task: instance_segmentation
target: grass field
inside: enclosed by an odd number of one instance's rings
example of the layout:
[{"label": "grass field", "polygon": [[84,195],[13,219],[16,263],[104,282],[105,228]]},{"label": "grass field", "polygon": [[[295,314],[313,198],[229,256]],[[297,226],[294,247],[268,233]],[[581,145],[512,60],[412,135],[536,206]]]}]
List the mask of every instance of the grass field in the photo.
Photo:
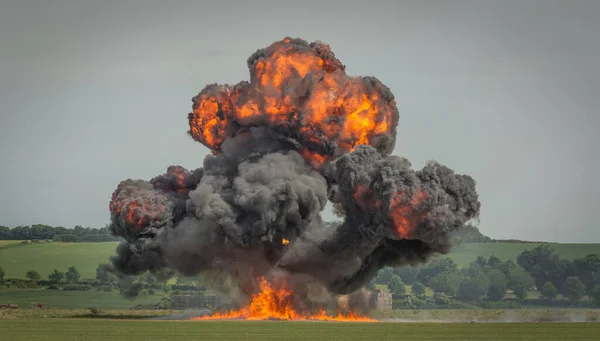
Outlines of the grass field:
[{"label": "grass field", "polygon": [[95,272],[98,264],[108,262],[109,257],[115,253],[117,243],[113,242],[108,242],[104,243],[64,243],[34,244],[0,249],[0,265],[6,273],[4,278],[25,278],[26,271],[31,270],[37,270],[43,278],[47,278],[54,268],[62,271],[66,271],[68,267],[72,265],[76,267],[81,274],[82,278],[95,278],[96,274]]},{"label": "grass field", "polygon": [[[533,243],[471,243],[467,244],[463,244],[454,249],[449,255],[460,267],[465,266],[472,262],[479,256],[487,258],[494,255],[504,261],[509,260],[516,261],[519,254],[528,249],[532,249],[541,244]],[[588,254],[595,253],[600,254],[600,244],[596,243],[594,244],[550,244],[562,258],[571,259],[582,257]]]},{"label": "grass field", "polygon": [[[95,278],[95,270],[98,264],[107,262],[110,256],[114,254],[117,244],[116,242],[106,242],[104,243],[48,243],[34,244],[4,248],[0,248],[0,267],[4,268],[7,278],[24,278],[27,270],[36,270],[45,278],[54,268],[64,271],[73,264],[80,272],[83,278]],[[459,266],[467,265],[481,255],[487,258],[493,254],[503,260],[516,260],[517,256],[524,250],[533,248],[539,244],[523,243],[475,243],[473,244],[464,244],[456,248],[449,256],[456,261]],[[584,256],[591,253],[600,253],[600,244],[552,244],[561,257],[569,259]],[[0,241],[6,243],[14,241]]]},{"label": "grass field", "polygon": [[95,291],[73,291],[51,290],[0,290],[0,304],[16,304],[22,308],[29,308],[33,302],[43,303],[50,308],[65,309],[84,309],[93,306],[104,309],[128,309],[139,304],[149,304],[158,302],[162,296],[158,295],[139,295],[133,302],[122,297],[117,289],[111,292]]},{"label": "grass field", "polygon": [[17,245],[24,241],[20,240],[0,240],[0,248],[2,248]]},{"label": "grass field", "polygon": [[45,319],[0,320],[1,340],[126,340],[130,341],[141,340],[293,340],[562,340],[593,340],[600,334],[600,323],[530,323],[508,324],[478,323],[474,324],[434,323],[337,323],[306,322],[251,321],[152,321],[85,319]]}]

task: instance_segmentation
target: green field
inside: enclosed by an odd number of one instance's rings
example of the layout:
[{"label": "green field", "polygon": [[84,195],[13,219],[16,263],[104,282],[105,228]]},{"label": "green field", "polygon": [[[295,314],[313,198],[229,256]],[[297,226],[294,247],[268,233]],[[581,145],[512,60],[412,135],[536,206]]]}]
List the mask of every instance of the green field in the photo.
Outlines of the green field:
[{"label": "green field", "polygon": [[[4,268],[7,278],[24,278],[27,270],[36,270],[45,278],[54,268],[64,271],[73,264],[80,272],[83,278],[95,278],[95,270],[98,264],[107,262],[110,256],[114,254],[117,244],[116,242],[106,242],[104,243],[46,243],[0,248],[0,267]],[[524,243],[474,243],[461,245],[451,252],[449,256],[456,261],[459,266],[464,266],[475,260],[479,255],[489,258],[493,254],[503,260],[511,259],[515,261],[517,256],[524,250],[533,248],[540,244]],[[562,258],[570,259],[584,256],[591,253],[600,253],[600,244],[551,244]],[[1,241],[0,246],[5,245],[19,241]]]},{"label": "green field", "polygon": [[162,296],[158,295],[140,295],[133,302],[122,297],[117,289],[111,292],[95,291],[72,291],[32,289],[30,290],[0,290],[0,304],[15,304],[22,308],[30,308],[33,302],[42,303],[50,308],[63,309],[85,309],[91,306],[107,309],[128,309],[139,304],[148,304],[155,303],[160,300]]},{"label": "green field", "polygon": [[54,268],[65,272],[69,266],[73,265],[78,269],[81,274],[82,278],[95,278],[96,274],[95,272],[98,264],[108,262],[109,257],[114,254],[117,244],[116,242],[107,242],[105,243],[49,243],[33,244],[0,249],[0,266],[6,271],[5,278],[25,278],[26,271],[31,270],[36,270],[41,274],[42,278],[47,278]]},{"label": "green field", "polygon": [[126,340],[130,341],[141,340],[293,340],[562,340],[593,340],[600,334],[600,323],[521,323],[517,324],[495,323],[458,324],[450,323],[339,323],[263,321],[259,322],[241,321],[148,321],[85,319],[45,319],[0,320],[1,340]]},{"label": "green field", "polygon": [[20,243],[24,241],[21,240],[0,240],[0,248],[8,247],[20,244]]},{"label": "green field", "polygon": [[[463,244],[455,248],[449,255],[460,267],[465,266],[474,261],[479,255],[488,258],[493,255],[504,261],[509,260],[516,261],[519,254],[528,249],[532,249],[539,245],[538,243],[470,243]],[[572,259],[585,256],[592,253],[596,253],[600,254],[600,243],[590,244],[568,244],[550,244],[551,247],[554,248],[561,258]]]}]

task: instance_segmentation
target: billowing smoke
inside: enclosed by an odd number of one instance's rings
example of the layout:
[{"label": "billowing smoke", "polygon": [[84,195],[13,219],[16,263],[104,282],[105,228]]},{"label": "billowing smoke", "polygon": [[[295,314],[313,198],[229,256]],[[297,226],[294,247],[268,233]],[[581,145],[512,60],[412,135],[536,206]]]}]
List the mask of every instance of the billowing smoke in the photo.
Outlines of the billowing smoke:
[{"label": "billowing smoke", "polygon": [[[392,155],[399,116],[394,97],[389,89],[374,77],[350,77],[328,46],[320,42],[308,43],[300,39],[285,38],[249,56],[250,80],[231,85],[210,84],[193,98],[193,112],[188,115],[191,137],[213,151],[204,160],[203,169],[188,171],[181,167],[170,166],[165,174],[148,181],[130,179],[122,182],[114,193],[110,204],[112,233],[125,239],[112,260],[114,267],[123,274],[133,275],[149,270],[170,269],[184,275],[226,275],[237,280],[242,292],[248,294],[256,290],[258,277],[276,273],[320,282],[332,293],[353,293],[370,281],[383,266],[419,265],[435,255],[450,252],[452,245],[451,236],[469,220],[478,216],[480,205],[472,177],[456,174],[445,166],[432,162],[416,172],[408,160]],[[329,200],[345,218],[337,228],[324,228],[320,215]]]}]

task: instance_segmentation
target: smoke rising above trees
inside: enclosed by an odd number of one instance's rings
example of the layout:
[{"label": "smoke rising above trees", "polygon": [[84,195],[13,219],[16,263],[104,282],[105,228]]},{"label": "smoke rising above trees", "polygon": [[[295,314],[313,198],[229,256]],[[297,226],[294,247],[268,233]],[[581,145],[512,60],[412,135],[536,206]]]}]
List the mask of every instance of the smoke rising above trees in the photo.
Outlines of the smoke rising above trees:
[{"label": "smoke rising above trees", "polygon": [[[169,167],[166,173],[150,180],[128,179],[120,183],[110,199],[111,233],[126,240],[117,248],[111,264],[124,276],[166,269],[185,275],[227,276],[236,280],[243,295],[259,290],[259,278],[283,273],[295,284],[294,277],[315,280],[333,293],[350,294],[370,282],[382,267],[422,264],[435,255],[449,253],[455,241],[451,238],[470,220],[478,217],[480,208],[475,180],[436,162],[430,162],[422,170],[414,170],[407,159],[392,155],[399,115],[394,96],[389,88],[373,77],[351,77],[328,45],[321,42],[309,43],[300,39],[285,38],[257,51],[247,59],[251,79],[234,85],[209,84],[193,100],[192,112],[188,116],[190,136],[213,151],[204,160],[203,167],[192,171],[176,166]],[[329,200],[345,220],[335,228],[324,228],[320,215]]]}]

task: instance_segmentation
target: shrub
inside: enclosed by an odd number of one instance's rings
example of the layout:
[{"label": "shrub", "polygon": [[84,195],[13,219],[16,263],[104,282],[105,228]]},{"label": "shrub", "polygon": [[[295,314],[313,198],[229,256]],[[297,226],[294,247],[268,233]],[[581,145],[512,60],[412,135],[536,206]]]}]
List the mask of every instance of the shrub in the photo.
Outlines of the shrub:
[{"label": "shrub", "polygon": [[550,282],[546,282],[542,287],[540,290],[540,295],[541,293],[542,298],[549,300],[554,300],[557,296],[558,292],[555,286]]},{"label": "shrub", "polygon": [[450,300],[446,294],[442,293],[435,293],[433,297],[435,304],[440,305],[448,305],[450,301]]},{"label": "shrub", "polygon": [[593,301],[596,306],[600,307],[600,284],[596,284],[590,291],[589,294],[590,299]]},{"label": "shrub", "polygon": [[36,283],[29,280],[23,279],[14,278],[10,278],[5,280],[5,286],[6,284],[9,288],[26,289],[36,288],[37,284]]},{"label": "shrub", "polygon": [[488,298],[493,301],[501,301],[504,297],[506,293],[508,282],[506,277],[503,272],[497,269],[492,269],[487,275],[490,281],[490,285],[488,289]]},{"label": "shrub", "polygon": [[585,294],[585,288],[584,284],[580,281],[578,277],[573,276],[567,278],[564,283],[563,288],[563,295],[567,297],[570,301],[574,302],[578,302]]},{"label": "shrub", "polygon": [[26,272],[26,276],[28,280],[29,280],[32,282],[37,283],[37,281],[41,279],[41,277],[39,273],[37,271],[33,270],[30,270]]},{"label": "shrub", "polygon": [[193,291],[200,291],[200,288],[197,287],[193,285],[181,285],[173,284],[175,285],[171,285],[171,289],[174,290]]},{"label": "shrub", "polygon": [[81,277],[79,272],[74,266],[70,266],[67,271],[65,275],[65,279],[69,282],[74,282],[78,281],[80,277]]},{"label": "shrub", "polygon": [[388,283],[388,288],[393,298],[398,298],[406,293],[406,289],[399,276],[395,275],[393,275]]},{"label": "shrub", "polygon": [[65,291],[87,291],[92,290],[92,286],[88,285],[69,284],[68,284],[63,287],[64,292]]},{"label": "shrub", "polygon": [[419,282],[415,282],[412,286],[411,289],[412,293],[417,296],[421,296],[425,295],[426,289],[424,285],[423,284]]},{"label": "shrub", "polygon": [[56,242],[81,242],[81,238],[79,236],[70,234],[56,234],[55,236],[54,234],[53,240]]},{"label": "shrub", "polygon": [[412,299],[411,297],[410,304],[411,308],[416,309],[422,309],[426,305],[426,301],[415,297],[413,297]]},{"label": "shrub", "polygon": [[104,314],[104,311],[99,309],[99,308],[93,306],[88,308],[90,310],[90,314],[95,316]]},{"label": "shrub", "polygon": [[452,272],[440,273],[431,279],[430,286],[436,293],[443,293],[451,296],[455,296],[457,292],[460,282],[460,278],[458,272],[454,271]]}]

